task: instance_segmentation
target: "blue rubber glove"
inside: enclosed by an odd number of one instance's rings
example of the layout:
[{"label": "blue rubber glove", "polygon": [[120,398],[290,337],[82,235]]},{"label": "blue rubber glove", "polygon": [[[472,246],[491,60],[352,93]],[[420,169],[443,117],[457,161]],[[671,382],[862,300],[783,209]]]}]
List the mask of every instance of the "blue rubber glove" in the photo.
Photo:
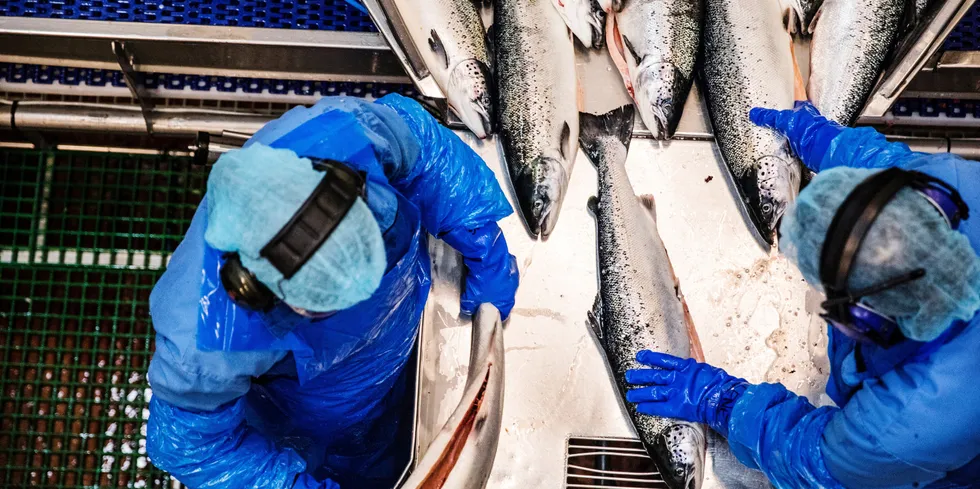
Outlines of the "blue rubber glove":
[{"label": "blue rubber glove", "polygon": [[724,370],[690,359],[683,359],[671,355],[644,350],[639,352],[636,357],[637,361],[654,369],[634,369],[626,371],[626,381],[631,384],[646,386],[628,391],[626,397],[627,401],[637,404],[637,411],[646,415],[668,417],[706,424],[727,438],[729,430],[729,420],[733,405],[750,384],[743,379],[730,376]]},{"label": "blue rubber glove", "polygon": [[508,252],[508,248],[502,232],[496,223],[492,222],[476,230],[454,230],[441,238],[462,254],[467,270],[464,289],[461,295],[461,313],[469,316],[474,315],[478,307],[484,303],[491,303],[500,311],[502,319],[506,319],[514,306],[516,293],[519,283],[519,275],[516,258]]},{"label": "blue rubber glove", "polygon": [[792,150],[809,169],[817,171],[830,146],[831,141],[844,131],[844,127],[822,116],[816,108],[808,101],[804,102],[798,101],[793,109],[781,110],[763,108],[757,107],[750,110],[749,117],[752,122],[760,126],[771,128],[783,134],[789,139]]},{"label": "blue rubber glove", "polygon": [[291,488],[289,489],[341,489],[339,485],[333,481],[328,479],[323,481],[317,481],[314,477],[307,473],[303,473],[298,475]]}]

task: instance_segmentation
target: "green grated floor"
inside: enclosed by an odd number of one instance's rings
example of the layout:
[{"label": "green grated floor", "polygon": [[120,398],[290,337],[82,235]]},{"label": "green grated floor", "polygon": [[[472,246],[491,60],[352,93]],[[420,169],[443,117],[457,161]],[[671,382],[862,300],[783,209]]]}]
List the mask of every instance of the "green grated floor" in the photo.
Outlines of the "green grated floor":
[{"label": "green grated floor", "polygon": [[185,158],[145,155],[0,150],[0,487],[110,488],[172,487],[173,483],[150,463],[145,454],[146,406],[152,394],[144,377],[153,348],[153,333],[148,314],[148,294],[187,227],[205,187],[207,171]]}]

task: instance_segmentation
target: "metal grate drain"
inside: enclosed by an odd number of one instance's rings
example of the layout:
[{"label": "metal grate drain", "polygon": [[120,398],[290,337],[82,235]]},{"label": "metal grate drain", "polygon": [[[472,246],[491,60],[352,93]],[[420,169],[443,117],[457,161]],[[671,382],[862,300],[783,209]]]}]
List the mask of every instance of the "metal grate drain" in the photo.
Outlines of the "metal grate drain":
[{"label": "metal grate drain", "polygon": [[58,151],[54,152],[9,150],[0,152],[0,264],[32,264],[102,266],[136,269],[162,269],[179,242],[204,192],[208,170],[192,163],[191,159],[153,155],[129,155]]},{"label": "metal grate drain", "polygon": [[640,441],[635,439],[609,438],[570,437],[567,444],[565,487],[571,489],[666,489],[667,486],[662,479],[659,472]]},{"label": "metal grate drain", "polygon": [[148,312],[148,295],[185,230],[203,193],[208,171],[187,159],[157,155],[101,154],[54,151],[0,150],[0,488],[163,488],[179,486],[151,464],[145,452],[147,406],[152,394],[144,378],[153,349],[153,333]]}]

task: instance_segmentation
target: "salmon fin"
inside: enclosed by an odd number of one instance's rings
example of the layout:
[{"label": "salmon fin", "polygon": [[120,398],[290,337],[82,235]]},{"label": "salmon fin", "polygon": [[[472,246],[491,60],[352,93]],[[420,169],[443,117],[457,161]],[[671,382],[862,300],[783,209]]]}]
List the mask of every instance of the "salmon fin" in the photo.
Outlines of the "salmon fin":
[{"label": "salmon fin", "polygon": [[631,104],[627,104],[601,115],[586,113],[580,113],[579,130],[579,144],[590,160],[598,168],[599,164],[601,147],[598,141],[604,137],[615,137],[628,150],[632,136],[635,114],[635,107]]},{"label": "salmon fin", "polygon": [[587,312],[587,324],[595,335],[600,344],[604,344],[604,333],[601,321],[601,313],[602,303],[601,296],[597,293],[591,310]]},{"label": "salmon fin", "polygon": [[794,6],[788,6],[783,9],[782,16],[782,22],[785,30],[792,35],[796,35],[798,31],[798,26],[803,22]]},{"label": "salmon fin", "polygon": [[649,194],[643,194],[638,197],[641,204],[649,213],[654,221],[655,223],[657,219],[656,208],[656,204],[653,195]]},{"label": "salmon fin", "polygon": [[806,29],[807,34],[811,35],[814,33],[818,20],[822,14],[823,9],[822,5],[816,12],[810,22]]},{"label": "salmon fin", "polygon": [[488,63],[491,73],[495,72],[496,59],[495,38],[495,24],[490,24],[485,34],[485,41]]},{"label": "salmon fin", "polygon": [[587,202],[587,209],[592,215],[595,219],[598,215],[598,203],[599,205],[598,197],[594,196],[590,196]]},{"label": "salmon fin", "polygon": [[704,355],[703,350],[696,327],[680,285],[679,280],[674,270],[668,254],[668,262],[670,265],[670,270],[674,281],[675,293],[682,306],[684,316],[684,320],[690,343],[690,357],[700,362],[704,362]]},{"label": "salmon fin", "polygon": [[636,52],[632,44],[627,37],[623,34],[622,38],[625,49],[633,58],[636,64],[639,65],[641,64],[641,59]]},{"label": "salmon fin", "polygon": [[563,123],[563,125],[560,136],[560,150],[563,157],[567,160],[571,160],[574,156],[571,152],[570,127],[567,121]]},{"label": "salmon fin", "polygon": [[703,363],[705,360],[703,349],[691,314],[687,303],[681,294],[681,300],[684,312],[686,326],[691,344],[691,357],[698,361]]},{"label": "salmon fin", "polygon": [[430,32],[430,38],[427,40],[430,48],[436,56],[441,58],[447,70],[449,67],[449,62],[448,55],[442,42],[436,30],[432,29]]}]

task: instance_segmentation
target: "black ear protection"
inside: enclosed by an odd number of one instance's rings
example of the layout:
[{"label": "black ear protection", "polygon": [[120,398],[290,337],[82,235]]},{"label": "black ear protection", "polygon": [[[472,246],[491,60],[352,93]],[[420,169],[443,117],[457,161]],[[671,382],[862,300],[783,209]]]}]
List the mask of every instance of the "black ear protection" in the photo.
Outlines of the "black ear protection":
[{"label": "black ear protection", "polygon": [[906,186],[917,190],[937,208],[954,230],[968,217],[969,209],[956,190],[944,182],[919,172],[891,168],[875,174],[858,185],[846,198],[837,211],[829,227],[820,257],[820,277],[828,299],[821,305],[825,311],[824,318],[844,333],[855,340],[889,346],[903,340],[895,321],[860,303],[860,299],[918,279],[925,275],[925,270],[920,268],[863,289],[853,291],[848,289],[847,283],[859,249],[870,228],[885,206]]},{"label": "black ear protection", "polygon": [[[266,259],[287,279],[291,278],[316,252],[329,237],[354,204],[357,197],[366,197],[366,176],[337,161],[311,158],[314,168],[325,173],[321,181],[292,217],[260,251],[260,256]],[[231,299],[239,306],[256,311],[267,311],[275,305],[278,299],[273,292],[242,264],[239,254],[233,252],[224,254],[225,262],[219,271],[222,284]]]}]

